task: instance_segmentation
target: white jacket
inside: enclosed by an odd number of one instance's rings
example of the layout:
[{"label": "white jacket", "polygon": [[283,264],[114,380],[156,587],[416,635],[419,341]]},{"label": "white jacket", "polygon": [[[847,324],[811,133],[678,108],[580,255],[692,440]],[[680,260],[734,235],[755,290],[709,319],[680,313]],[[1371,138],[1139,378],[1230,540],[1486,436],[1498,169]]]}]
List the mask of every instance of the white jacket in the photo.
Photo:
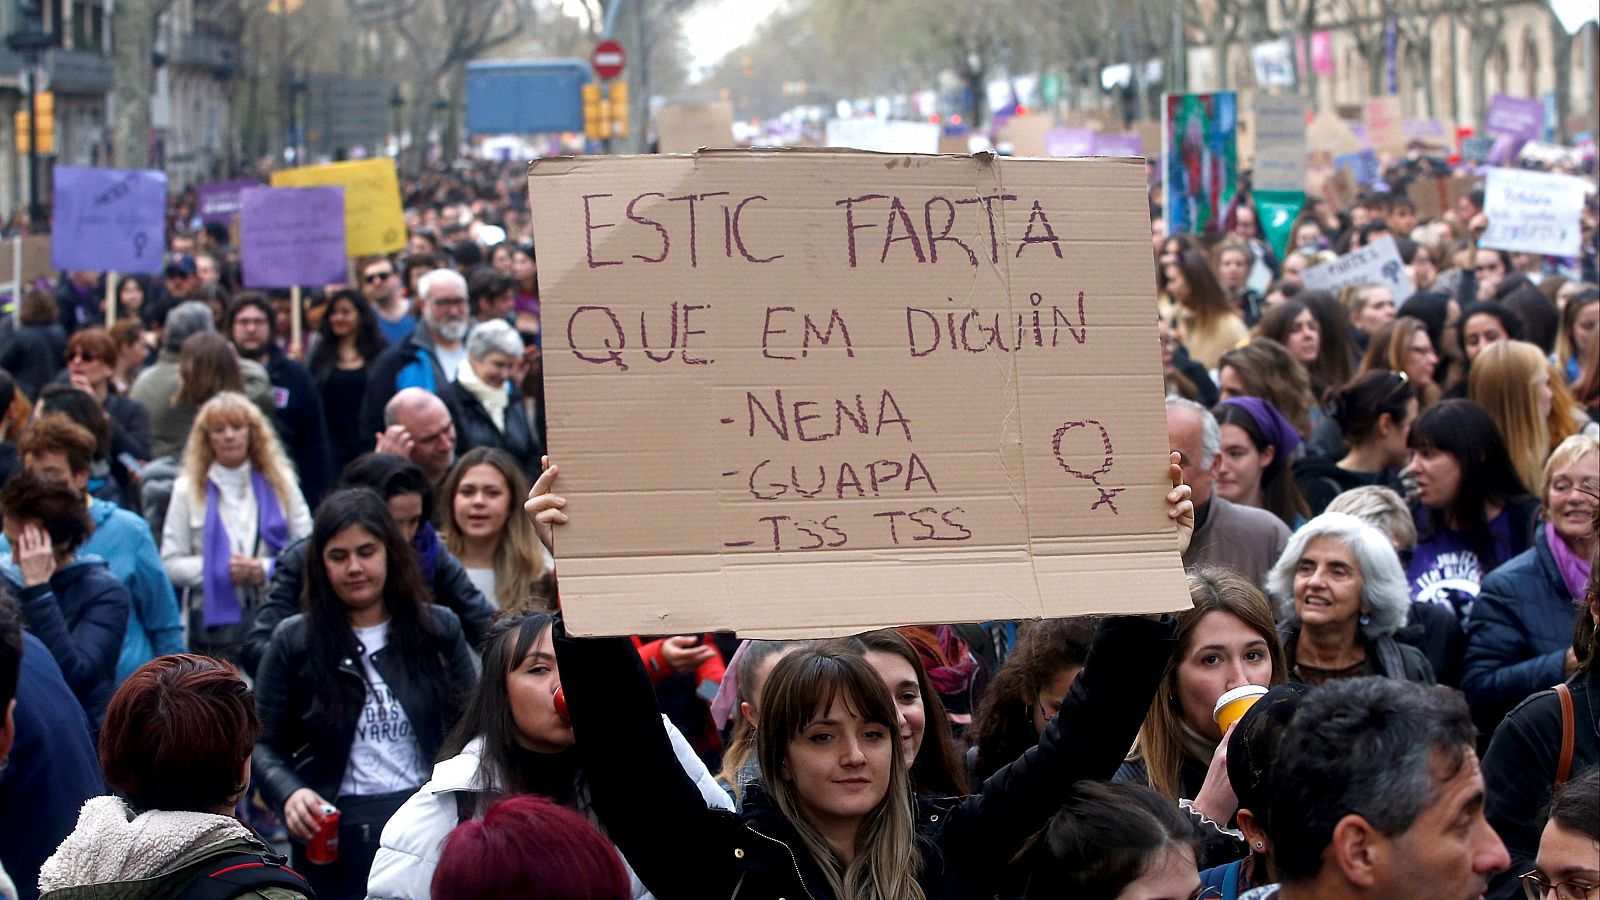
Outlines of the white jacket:
[{"label": "white jacket", "polygon": [[[175,481],[161,536],[161,556],[167,574],[180,594],[187,589],[190,593],[191,608],[203,607],[204,529],[206,507],[204,502],[196,502],[190,479],[180,474]],[[248,491],[239,501],[238,518],[248,523],[249,531],[242,535],[229,535],[253,550],[250,554],[262,560],[269,583],[275,558],[267,556],[264,542],[255,529],[257,510],[253,491]],[[282,510],[288,533],[286,545],[310,534],[312,525],[311,514],[297,485],[292,485],[288,506]],[[267,584],[239,590],[241,602],[252,603],[256,595],[265,591]],[[248,480],[251,465],[247,462],[242,468]],[[231,503],[231,498],[222,496],[220,502]],[[223,516],[225,522],[233,516]]]},{"label": "white jacket", "polygon": [[[431,779],[399,809],[385,826],[369,877],[367,900],[430,900],[432,880],[443,841],[459,821],[455,793],[479,788],[477,777],[483,740],[477,737],[458,755],[435,765]],[[676,728],[663,716],[664,725],[683,770],[694,780],[708,806],[732,810],[734,803]],[[655,900],[623,859],[629,875],[634,900]],[[593,814],[580,807],[580,811],[593,821]]]}]

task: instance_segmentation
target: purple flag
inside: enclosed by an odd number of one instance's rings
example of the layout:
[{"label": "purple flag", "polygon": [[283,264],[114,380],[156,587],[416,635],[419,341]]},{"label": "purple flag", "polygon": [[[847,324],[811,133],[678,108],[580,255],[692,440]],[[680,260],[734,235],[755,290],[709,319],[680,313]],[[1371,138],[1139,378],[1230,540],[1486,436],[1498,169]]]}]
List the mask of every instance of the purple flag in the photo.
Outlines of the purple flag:
[{"label": "purple flag", "polygon": [[1090,156],[1094,154],[1095,133],[1091,128],[1052,128],[1045,134],[1046,154],[1053,157],[1075,157]]},{"label": "purple flag", "polygon": [[167,178],[164,172],[156,170],[125,170],[58,166],[54,170],[54,215],[52,235],[52,266],[62,270],[88,270],[159,275],[163,270]]},{"label": "purple flag", "polygon": [[344,282],[347,277],[346,238],[344,219],[344,188],[340,186],[301,188],[249,187],[240,192],[239,214],[242,273],[246,287],[276,288]]},{"label": "purple flag", "polygon": [[1136,134],[1095,134],[1093,142],[1093,155],[1108,157],[1137,157],[1145,155],[1140,136]]},{"label": "purple flag", "polygon": [[239,212],[239,193],[246,188],[259,186],[259,182],[247,180],[232,180],[199,184],[195,187],[197,198],[196,213],[203,223],[228,225],[231,221],[231,217]]}]

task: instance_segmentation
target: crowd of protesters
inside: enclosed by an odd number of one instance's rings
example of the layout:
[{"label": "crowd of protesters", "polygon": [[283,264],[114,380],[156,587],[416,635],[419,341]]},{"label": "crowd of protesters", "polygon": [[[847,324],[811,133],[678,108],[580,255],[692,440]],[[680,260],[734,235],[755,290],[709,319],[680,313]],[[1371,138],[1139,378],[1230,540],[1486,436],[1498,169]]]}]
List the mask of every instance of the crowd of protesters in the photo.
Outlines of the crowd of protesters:
[{"label": "crowd of protesters", "polygon": [[[310,292],[297,330],[288,296],[244,290],[226,228],[196,220],[192,194],[173,197],[164,276],[122,278],[108,322],[103,273],[74,271],[25,291],[0,343],[0,898],[677,898],[932,900],[943,898],[1587,898],[1600,897],[1600,674],[1594,639],[1600,620],[1600,319],[1594,195],[1583,206],[1584,255],[1568,261],[1480,248],[1483,193],[1421,220],[1405,189],[1418,167],[1408,162],[1348,206],[1312,198],[1279,256],[1261,236],[1246,188],[1217,235],[1153,235],[1173,491],[1167,496],[1189,578],[1188,608],[1176,615],[916,626],[823,641],[739,641],[727,634],[570,638],[557,605],[554,533],[573,516],[547,456],[537,264],[519,167],[483,165],[424,173],[403,183],[408,241],[402,253],[353,260],[351,281]],[[1305,287],[1305,270],[1392,234],[1416,291],[1399,303],[1385,285],[1352,285],[1335,294]],[[1223,715],[1239,692],[1257,698],[1242,717]]]}]

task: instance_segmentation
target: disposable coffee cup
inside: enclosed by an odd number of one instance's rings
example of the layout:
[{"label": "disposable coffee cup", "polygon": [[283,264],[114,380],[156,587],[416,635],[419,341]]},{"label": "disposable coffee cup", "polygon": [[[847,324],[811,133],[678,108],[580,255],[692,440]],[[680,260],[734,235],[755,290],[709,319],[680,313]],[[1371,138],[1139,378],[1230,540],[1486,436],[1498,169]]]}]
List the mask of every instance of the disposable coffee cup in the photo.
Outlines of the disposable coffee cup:
[{"label": "disposable coffee cup", "polygon": [[1237,721],[1263,696],[1268,692],[1268,688],[1257,685],[1243,685],[1226,692],[1218,698],[1214,711],[1214,718],[1220,729],[1224,732]]}]

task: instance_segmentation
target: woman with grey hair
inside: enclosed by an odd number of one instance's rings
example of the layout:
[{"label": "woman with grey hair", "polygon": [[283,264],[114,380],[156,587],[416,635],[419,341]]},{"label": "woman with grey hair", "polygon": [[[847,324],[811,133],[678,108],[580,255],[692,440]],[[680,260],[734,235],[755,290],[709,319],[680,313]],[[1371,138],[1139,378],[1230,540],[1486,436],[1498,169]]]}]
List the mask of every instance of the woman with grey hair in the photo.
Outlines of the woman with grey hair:
[{"label": "woman with grey hair", "polygon": [[460,363],[456,380],[439,393],[450,409],[457,437],[457,455],[479,447],[497,448],[511,454],[531,481],[539,474],[539,461],[543,449],[524,412],[521,395],[512,376],[517,363],[522,359],[523,343],[515,329],[502,319],[478,323],[467,336],[467,357]]},{"label": "woman with grey hair", "polygon": [[1277,606],[1280,633],[1291,679],[1315,686],[1336,679],[1381,675],[1432,684],[1435,676],[1426,656],[1419,649],[1396,641],[1394,635],[1406,622],[1410,599],[1406,578],[1389,537],[1357,518],[1343,513],[1323,513],[1297,531],[1267,578],[1267,587]]}]

